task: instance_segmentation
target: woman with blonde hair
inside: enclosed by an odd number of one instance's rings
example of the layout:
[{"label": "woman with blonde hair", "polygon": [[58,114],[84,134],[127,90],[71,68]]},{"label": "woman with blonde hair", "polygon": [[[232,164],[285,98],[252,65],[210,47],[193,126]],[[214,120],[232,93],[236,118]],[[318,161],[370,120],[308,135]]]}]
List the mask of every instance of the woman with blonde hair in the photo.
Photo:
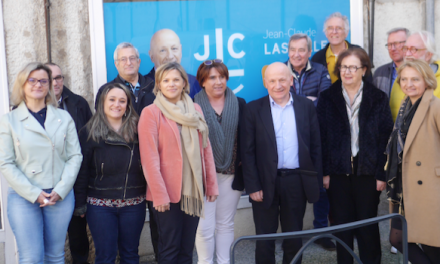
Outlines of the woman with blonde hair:
[{"label": "woman with blonde hair", "polygon": [[[408,257],[412,264],[425,263],[429,264],[440,263],[440,208],[437,203],[440,199],[440,141],[440,99],[432,95],[437,86],[437,82],[433,71],[425,61],[420,60],[404,61],[398,69],[398,75],[396,81],[406,95],[401,104],[392,134],[389,140],[386,152],[388,156],[387,170],[386,174],[388,199],[392,202],[393,212],[402,214],[406,218],[408,226]],[[400,220],[393,219],[391,223],[390,243],[402,253],[402,225]]]},{"label": "woman with blonde hair", "polygon": [[53,89],[51,71],[48,67],[38,62],[28,63],[18,74],[12,90],[12,105],[16,107],[13,111],[3,116],[0,121],[0,170],[9,183],[7,215],[17,242],[20,263],[64,263],[64,248],[66,233],[74,208],[74,195],[72,189],[81,163],[82,157],[75,125],[68,112],[58,109]]},{"label": "woman with blonde hair", "polygon": [[147,191],[147,200],[152,201],[154,209],[153,214],[157,222],[159,235],[158,262],[162,264],[167,263],[192,263],[192,255],[199,218],[204,216],[204,195],[207,202],[214,202],[218,194],[217,180],[213,155],[208,136],[208,127],[205,121],[200,106],[194,104],[189,96],[189,87],[187,75],[182,67],[177,63],[167,63],[159,67],[156,71],[154,92],[156,96],[154,103],[143,110],[139,122],[139,136],[142,166],[148,184]]},{"label": "woman with blonde hair", "polygon": [[75,214],[83,217],[86,212],[89,227],[93,238],[96,251],[95,264],[106,263],[115,263],[118,251],[121,263],[139,263],[138,247],[141,233],[144,224],[146,212],[146,202],[145,198],[146,184],[141,168],[137,130],[138,116],[131,102],[130,91],[122,84],[113,83],[103,86],[96,112],[89,122],[79,133],[79,137],[84,158],[75,186],[75,195],[76,201]]}]

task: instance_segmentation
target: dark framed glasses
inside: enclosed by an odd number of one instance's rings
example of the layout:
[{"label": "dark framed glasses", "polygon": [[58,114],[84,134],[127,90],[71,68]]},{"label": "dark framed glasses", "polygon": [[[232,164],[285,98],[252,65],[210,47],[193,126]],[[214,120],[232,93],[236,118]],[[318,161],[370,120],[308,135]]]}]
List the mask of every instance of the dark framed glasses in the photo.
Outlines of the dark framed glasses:
[{"label": "dark framed glasses", "polygon": [[214,63],[222,63],[224,62],[220,59],[215,59],[211,60],[207,60],[203,62],[205,64],[203,65],[207,65],[208,66],[213,64]]}]

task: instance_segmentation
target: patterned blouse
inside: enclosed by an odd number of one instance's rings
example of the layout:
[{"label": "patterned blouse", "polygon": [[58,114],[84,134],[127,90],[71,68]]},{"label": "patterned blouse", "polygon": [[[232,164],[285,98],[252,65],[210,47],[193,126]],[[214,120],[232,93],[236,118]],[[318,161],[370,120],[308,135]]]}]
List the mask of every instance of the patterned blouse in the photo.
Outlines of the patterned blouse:
[{"label": "patterned blouse", "polygon": [[91,197],[87,197],[87,202],[92,205],[98,206],[109,207],[114,207],[119,208],[129,206],[137,205],[141,203],[146,200],[146,197],[147,196],[143,195],[138,197],[127,199],[103,199]]}]

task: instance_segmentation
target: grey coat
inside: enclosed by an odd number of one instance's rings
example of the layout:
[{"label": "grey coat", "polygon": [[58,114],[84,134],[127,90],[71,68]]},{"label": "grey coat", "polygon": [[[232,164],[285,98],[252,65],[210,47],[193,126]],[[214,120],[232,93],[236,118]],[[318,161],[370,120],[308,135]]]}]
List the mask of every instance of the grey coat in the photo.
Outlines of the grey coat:
[{"label": "grey coat", "polygon": [[391,83],[393,71],[393,62],[391,62],[381,66],[375,70],[373,78],[373,82],[374,86],[375,86],[387,94],[387,95],[389,99],[391,90],[393,84]]}]

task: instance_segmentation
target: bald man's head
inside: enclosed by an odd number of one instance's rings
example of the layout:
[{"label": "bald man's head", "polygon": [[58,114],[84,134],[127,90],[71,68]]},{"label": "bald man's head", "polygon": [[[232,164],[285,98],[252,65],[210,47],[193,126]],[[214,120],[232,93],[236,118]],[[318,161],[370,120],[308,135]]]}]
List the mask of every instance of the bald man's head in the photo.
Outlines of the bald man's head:
[{"label": "bald man's head", "polygon": [[290,97],[290,88],[293,84],[293,77],[290,72],[287,66],[283,63],[279,62],[276,62],[271,64],[266,68],[264,80],[265,86],[269,94],[274,101],[279,105],[284,106],[288,101]]},{"label": "bald man's head", "polygon": [[154,64],[156,69],[161,65],[170,62],[176,62],[180,64],[182,55],[182,52],[180,40],[176,33],[172,30],[168,29],[163,29],[156,32],[151,38],[149,54],[151,60]]}]

